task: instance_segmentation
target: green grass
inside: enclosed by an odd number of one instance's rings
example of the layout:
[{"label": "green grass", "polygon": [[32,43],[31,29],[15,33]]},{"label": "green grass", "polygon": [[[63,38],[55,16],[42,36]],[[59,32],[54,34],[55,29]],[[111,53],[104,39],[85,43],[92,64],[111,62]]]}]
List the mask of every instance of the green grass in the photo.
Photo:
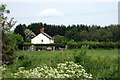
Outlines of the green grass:
[{"label": "green grass", "polygon": [[91,49],[93,50],[88,50],[87,53],[87,55],[94,57],[92,58],[101,57],[111,57],[113,60],[113,58],[117,58],[118,56],[118,49],[109,49],[111,50],[103,49]]},{"label": "green grass", "polygon": [[[75,61],[74,55],[75,57],[75,55],[80,53],[80,49],[69,49],[71,50],[57,51],[16,51],[16,59],[13,64],[12,64],[7,67],[11,70],[4,72],[4,75],[6,75],[6,77],[12,77],[8,75],[11,73],[17,72],[19,67],[23,67],[23,66],[27,68],[25,69],[29,69],[34,68],[43,64],[45,64],[49,66],[56,67],[56,64],[59,63],[65,62],[68,61]],[[117,62],[118,50],[116,49],[109,49],[111,50],[103,49],[88,49],[87,52],[86,56],[84,60],[84,63],[80,63],[87,71],[88,72],[92,74],[94,78],[116,78],[118,75],[117,70],[118,66]]]}]

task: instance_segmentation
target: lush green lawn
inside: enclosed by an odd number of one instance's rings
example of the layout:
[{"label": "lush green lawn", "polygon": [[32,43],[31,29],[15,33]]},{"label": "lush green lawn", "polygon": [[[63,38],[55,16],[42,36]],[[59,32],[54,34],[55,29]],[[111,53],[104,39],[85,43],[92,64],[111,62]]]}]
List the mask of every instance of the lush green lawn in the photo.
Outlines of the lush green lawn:
[{"label": "lush green lawn", "polygon": [[[10,70],[5,72],[4,75],[6,75],[6,77],[10,77],[9,74],[12,73],[17,72],[19,67],[23,67],[23,66],[27,68],[25,69],[29,69],[34,68],[41,65],[42,64],[47,64],[49,66],[56,67],[56,64],[59,63],[65,62],[68,61],[73,61],[74,63],[75,59],[75,55],[80,53],[80,49],[70,49],[72,50],[56,51],[16,51],[16,59],[13,64],[9,65]],[[118,76],[117,71],[118,66],[117,62],[118,50],[116,49],[109,49],[111,50],[103,49],[88,49],[87,52],[86,56],[88,56],[84,59],[84,63],[82,62],[80,62],[81,66],[82,64],[83,66],[88,72],[92,74],[94,78],[116,78]]]}]

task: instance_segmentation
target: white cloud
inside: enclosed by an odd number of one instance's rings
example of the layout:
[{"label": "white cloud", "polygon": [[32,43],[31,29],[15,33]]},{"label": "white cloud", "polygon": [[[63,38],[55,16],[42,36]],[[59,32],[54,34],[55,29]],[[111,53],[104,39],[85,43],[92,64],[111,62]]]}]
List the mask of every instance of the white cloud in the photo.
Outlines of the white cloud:
[{"label": "white cloud", "polygon": [[118,2],[120,0],[0,0],[0,2]]},{"label": "white cloud", "polygon": [[49,16],[63,16],[65,14],[56,9],[46,9],[40,12],[40,16],[44,17]]}]

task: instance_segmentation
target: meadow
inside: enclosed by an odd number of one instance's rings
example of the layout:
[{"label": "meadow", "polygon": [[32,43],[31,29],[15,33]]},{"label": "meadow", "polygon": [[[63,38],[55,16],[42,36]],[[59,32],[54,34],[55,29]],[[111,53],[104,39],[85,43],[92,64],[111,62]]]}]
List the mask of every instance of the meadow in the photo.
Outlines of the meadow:
[{"label": "meadow", "polygon": [[85,56],[84,54],[81,58],[81,60],[77,60],[76,56],[81,53],[81,49],[66,49],[68,50],[60,51],[20,51],[16,51],[15,54],[16,58],[14,62],[8,66],[6,68],[8,69],[3,71],[3,77],[8,78],[13,78],[13,75],[8,75],[10,74],[17,73],[19,68],[20,67],[24,67],[26,70],[33,69],[44,64],[45,64],[49,67],[51,67],[56,68],[59,63],[71,62],[71,61],[76,63],[82,65],[84,69],[85,69],[87,73],[91,73],[94,79],[95,78],[118,78],[118,49],[87,49],[85,52]]}]

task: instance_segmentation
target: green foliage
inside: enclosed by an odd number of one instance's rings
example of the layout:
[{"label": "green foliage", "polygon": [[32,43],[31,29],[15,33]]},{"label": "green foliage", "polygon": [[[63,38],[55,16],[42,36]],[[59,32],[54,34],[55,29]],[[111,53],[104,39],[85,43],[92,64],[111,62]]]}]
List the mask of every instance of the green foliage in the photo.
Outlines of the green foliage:
[{"label": "green foliage", "polygon": [[16,45],[16,41],[13,39],[11,39],[13,38],[8,35],[11,28],[15,25],[16,21],[13,21],[14,18],[11,18],[8,22],[8,18],[4,16],[6,15],[3,14],[11,12],[8,10],[6,10],[6,5],[4,4],[0,4],[0,25],[1,23],[0,28],[2,36],[2,51],[3,55],[2,53],[2,59],[3,63],[7,63],[5,64],[11,63],[13,59],[13,55],[15,50]]},{"label": "green foliage", "polygon": [[50,36],[54,36],[60,34],[58,35],[64,36],[64,35],[66,31],[66,26],[62,25],[50,25],[45,23],[39,22],[41,23],[33,23],[29,25],[28,24],[28,29],[32,30],[32,32],[34,32],[37,36],[40,32],[40,30],[43,26],[45,30],[45,33],[49,34]]},{"label": "green foliage", "polygon": [[[93,49],[100,48],[109,49],[118,48],[118,47],[120,44],[117,42],[97,42],[89,41],[77,42],[73,40],[69,40],[71,41],[67,42],[68,48],[73,49],[81,48],[83,44],[84,45],[88,45],[87,46],[89,45],[89,49]],[[38,44],[26,43],[27,42],[23,43],[23,46],[28,46],[32,45],[39,46],[57,46],[55,47],[64,46],[67,44],[65,43],[59,43],[45,44]]]},{"label": "green foliage", "polygon": [[30,26],[29,24],[27,29],[31,30],[34,34],[35,32],[35,35],[38,35],[40,33],[40,29],[45,26],[44,25],[44,24],[40,22],[41,23],[31,23]]},{"label": "green foliage", "polygon": [[[106,78],[118,78],[119,74],[118,76],[118,63],[117,58],[113,58],[113,59],[112,61],[110,56],[106,56],[102,57],[99,56],[94,59],[91,58],[91,56],[86,56],[84,59],[84,63],[80,64],[84,66],[87,71],[93,73],[91,74],[95,76],[93,77]],[[110,61],[112,62],[109,62]]]},{"label": "green foliage", "polygon": [[20,34],[23,38],[25,42],[26,40],[24,31],[26,30],[24,29],[28,29],[27,28],[25,24],[22,25],[21,24],[17,25],[14,31],[15,34]]},{"label": "green foliage", "polygon": [[91,55],[86,55],[87,53],[86,52],[87,46],[82,46],[81,51],[78,55],[75,56],[75,62],[76,62],[82,65],[88,72],[92,73],[93,77],[102,78],[112,78],[110,77],[115,78],[115,77],[118,78],[118,68],[117,64],[118,66],[117,62],[118,64],[117,58],[115,58],[113,57],[111,61],[111,56],[108,56],[107,53],[103,53],[106,54],[106,56],[101,55],[102,53],[99,53],[99,55],[101,56],[96,56],[98,53],[96,54],[95,52],[96,55],[93,54],[95,57],[93,59]]},{"label": "green foliage", "polygon": [[82,42],[77,42],[79,43],[75,46],[79,48],[83,45],[89,45],[89,47],[90,49],[101,48],[107,49],[118,48],[118,43],[116,42],[95,42],[89,41],[86,41]]},{"label": "green foliage", "polygon": [[22,46],[24,42],[23,37],[19,34],[7,34],[11,39],[15,41],[15,45],[16,45],[15,49],[17,50],[18,49],[22,49]]},{"label": "green foliage", "polygon": [[79,33],[80,41],[85,41],[89,40],[89,36],[90,38],[88,31],[82,31]]},{"label": "green foliage", "polygon": [[75,55],[75,62],[78,63],[84,63],[84,59],[86,55],[87,51],[87,50],[89,47],[90,46],[82,45],[80,53],[79,51],[77,55]]},{"label": "green foliage", "polygon": [[4,34],[3,38],[1,39],[3,39],[3,43],[2,48],[3,50],[2,51],[3,55],[2,53],[2,59],[3,63],[10,63],[13,59],[12,55],[14,54],[15,48],[16,47],[17,47],[15,40],[11,38],[8,34]]},{"label": "green foliage", "polygon": [[4,13],[10,13],[10,12],[7,8],[6,10],[6,5],[4,4],[0,4],[0,22],[4,17]]},{"label": "green foliage", "polygon": [[11,63],[14,58],[13,53],[14,55],[14,51],[18,49],[18,46],[20,49],[22,42],[23,44],[23,39],[21,35],[13,34],[4,34],[3,39],[3,43],[2,50],[3,48],[2,53],[3,53],[2,57],[3,63]]},{"label": "green foliage", "polygon": [[97,30],[97,31],[99,35],[96,36],[100,37],[98,39],[100,42],[105,41],[106,42],[111,41],[111,40],[113,36],[112,32],[110,30],[101,29]]},{"label": "green foliage", "polygon": [[[9,14],[10,12],[7,8],[6,10],[6,5],[4,4],[0,4],[0,30],[2,31],[2,35],[3,33],[7,33],[7,31],[9,31],[13,26],[14,24],[15,26],[16,21],[13,21],[14,18],[9,19],[9,22],[7,16],[3,15],[6,13]],[[4,36],[5,35],[3,35],[3,36]]]},{"label": "green foliage", "polygon": [[14,63],[15,64],[13,64],[9,66],[13,69],[10,70],[17,71],[18,68],[21,67],[25,67],[27,69],[34,68],[44,63],[45,64],[48,66],[55,67],[57,67],[55,66],[59,63],[62,63],[68,61],[74,61],[73,54],[72,53],[74,52],[66,51],[65,52],[59,51],[18,51],[17,50],[16,59]]},{"label": "green foliage", "polygon": [[[35,35],[38,35],[40,32],[40,30],[43,26],[45,30],[45,34],[46,33],[53,37],[54,36],[55,36],[59,39],[58,41],[55,42],[61,42],[61,41],[63,38],[63,36],[69,40],[73,39],[74,40],[78,42],[81,41],[92,41],[107,42],[118,42],[120,40],[119,37],[120,26],[118,25],[111,25],[103,27],[95,25],[83,25],[81,24],[68,26],[60,25],[52,25],[40,22],[41,23],[33,23],[27,26],[25,25],[21,25],[21,24],[16,27],[16,28],[14,32],[17,33],[21,34],[24,38],[25,40],[24,31],[25,29],[27,29],[28,29],[35,33]],[[60,39],[58,38],[61,36],[62,39]],[[57,36],[55,35],[59,35],[60,36]],[[26,28],[24,29],[24,26]],[[19,26],[19,28],[17,27]]]},{"label": "green foliage", "polygon": [[107,27],[112,33],[113,37],[112,35],[112,41],[114,41],[115,43],[115,41],[119,42],[120,40],[120,36],[119,38],[120,34],[120,25],[111,25]]},{"label": "green foliage", "polygon": [[[84,68],[80,65],[76,64],[73,62],[64,62],[66,63],[61,63],[57,64],[57,67],[56,68],[52,67],[50,67],[44,64],[32,69],[26,70],[25,71],[25,67],[20,67],[18,68],[18,72],[11,74],[9,74],[13,77],[11,78],[87,78],[91,79],[92,77],[92,75],[87,73]],[[10,69],[5,66],[1,67],[0,66],[0,70],[4,71],[3,72],[3,74],[5,70],[8,71],[6,70]]]},{"label": "green foliage", "polygon": [[66,37],[58,35],[55,35],[54,38],[54,42],[56,43],[60,43],[65,45],[66,44],[68,40],[67,41]]},{"label": "green foliage", "polygon": [[25,36],[26,42],[30,42],[32,38],[36,36],[31,30],[27,29],[25,29],[24,34],[25,32]]},{"label": "green foliage", "polygon": [[84,49],[88,48],[87,47],[87,46],[85,47],[84,45],[83,49],[84,50],[77,49],[72,50],[71,48],[71,50],[59,51],[17,51],[16,54],[16,59],[13,64],[12,64],[8,66],[8,70],[4,71],[3,71],[5,78],[10,78],[11,76],[9,74],[17,73],[18,72],[18,68],[21,67],[25,67],[25,70],[29,70],[32,69],[32,70],[39,66],[43,64],[45,64],[49,67],[51,67],[56,68],[57,66],[56,65],[60,63],[64,63],[69,61],[70,63],[70,61],[74,62],[75,61],[75,57],[73,56],[80,54],[81,52],[86,54],[84,56],[82,59],[82,62],[80,62],[80,65],[82,65],[86,71],[87,72],[92,74],[93,76],[93,78],[118,78],[119,74],[118,76],[118,61],[117,63],[118,55],[118,49],[113,49],[109,50],[105,49],[87,49],[87,51],[86,53]]},{"label": "green foliage", "polygon": [[[118,69],[118,62],[117,62],[117,59],[118,59],[118,49],[111,49],[111,50],[107,50],[107,49],[86,49],[87,47],[83,47],[83,50],[80,50],[80,49],[74,49],[72,50],[71,48],[70,50],[65,50],[65,51],[18,51],[16,52],[16,60],[14,61],[14,63],[8,66],[7,68],[8,68],[8,70],[3,71],[3,74],[5,78],[11,78],[12,76],[10,74],[17,73],[18,72],[18,69],[19,67],[25,67],[25,70],[30,70],[31,68],[32,70],[35,69],[37,67],[43,64],[46,64],[48,67],[53,67],[53,68],[56,68],[57,67],[56,65],[60,63],[65,63],[65,62],[68,62],[68,61],[71,62],[71,61],[74,62],[75,61],[75,57],[73,56],[80,54],[82,52],[82,53],[85,53],[85,55],[84,55],[86,57],[82,58],[82,62],[78,63],[83,66],[83,67],[86,70],[86,72],[91,73],[93,75],[93,78],[118,78],[118,70],[117,69]],[[85,51],[84,48],[86,49]],[[85,52],[87,50],[87,52]]]},{"label": "green foliage", "polygon": [[28,46],[32,45],[39,46],[54,46],[57,45],[55,46],[59,45],[58,46],[60,45],[56,43],[46,44],[34,44],[25,42],[24,41],[23,46]]},{"label": "green foliage", "polygon": [[72,39],[76,41],[79,41],[79,34],[77,28],[75,26],[76,25],[70,26],[73,28],[69,30],[68,30],[65,35],[65,37],[69,39],[70,41]]},{"label": "green foliage", "polygon": [[69,48],[75,48],[75,45],[77,45],[77,42],[73,40],[70,40],[67,44]]}]

